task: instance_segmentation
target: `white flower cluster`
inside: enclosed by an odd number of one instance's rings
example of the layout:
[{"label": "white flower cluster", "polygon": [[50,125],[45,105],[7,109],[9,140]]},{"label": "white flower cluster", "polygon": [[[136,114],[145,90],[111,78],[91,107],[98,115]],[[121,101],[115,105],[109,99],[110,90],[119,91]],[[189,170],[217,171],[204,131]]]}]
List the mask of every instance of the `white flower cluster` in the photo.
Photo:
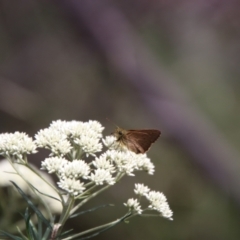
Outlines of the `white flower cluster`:
[{"label": "white flower cluster", "polygon": [[39,131],[35,136],[35,141],[38,147],[46,148],[51,150],[52,155],[59,156],[63,156],[71,152],[71,150],[76,151],[76,148],[81,154],[84,153],[87,155],[91,155],[95,156],[95,153],[100,152],[102,148],[102,143],[101,145],[100,139],[102,136],[102,132],[104,128],[102,126],[99,122],[91,120],[87,122],[75,121],[68,121],[70,122],[58,120],[51,123],[50,127]]},{"label": "white flower cluster", "polygon": [[[106,146],[110,148],[97,157],[95,156],[97,152],[101,151],[102,147],[100,140],[102,137],[102,133],[103,127],[97,121],[81,122],[74,121],[70,122],[62,121],[56,121],[51,124],[49,128],[42,130],[35,136],[37,145],[51,149],[51,151],[55,153],[55,156],[51,156],[42,162],[42,169],[46,170],[50,173],[55,173],[59,179],[58,186],[74,196],[77,196],[87,191],[87,186],[100,185],[113,185],[121,177],[125,175],[134,176],[134,171],[145,171],[150,174],[154,174],[154,166],[146,154],[137,154],[126,149],[119,149],[115,138],[111,136],[105,138],[103,141]],[[88,163],[83,160],[83,155],[78,155],[77,152],[85,153],[87,155],[94,155],[95,159],[91,162]],[[70,154],[72,161],[67,160]],[[60,141],[62,141],[61,146],[59,148]],[[65,141],[65,148],[62,146]],[[112,147],[114,143],[116,147]],[[64,157],[66,153],[68,153],[66,157]]]},{"label": "white flower cluster", "polygon": [[[160,192],[154,191],[150,191],[150,189],[146,186],[142,184],[135,184],[135,187],[134,192],[141,197],[141,196],[145,196],[148,201],[150,204],[145,211],[148,210],[155,210],[160,213],[161,216],[170,219],[168,220],[173,220],[172,217],[173,213],[170,208],[166,198],[164,194]],[[123,204],[128,207],[130,211],[134,212],[132,213],[142,214],[143,210],[141,209],[140,202],[136,199],[130,198],[132,199],[128,199],[127,203]]]},{"label": "white flower cluster", "polygon": [[168,218],[171,220],[172,220],[172,216],[173,214],[167,202],[167,200],[164,194],[160,192],[156,191],[150,191],[146,196],[150,203],[149,208],[150,209],[156,210],[156,211],[160,212],[163,217]]},{"label": "white flower cluster", "polygon": [[87,164],[84,160],[76,159],[69,161],[62,157],[54,157],[46,158],[42,163],[42,169],[46,170],[50,173],[54,173],[58,176],[59,180],[58,185],[63,189],[72,194],[76,196],[83,193],[87,186],[94,184],[97,185],[105,185],[103,184],[111,185],[115,184],[119,175],[124,176],[125,174],[130,176],[134,176],[134,171],[139,171],[143,170],[148,172],[149,174],[153,174],[154,170],[154,166],[146,156],[145,154],[136,154],[130,151],[126,152],[121,152],[114,150],[107,150],[106,152],[97,157],[91,162]]},{"label": "white flower cluster", "polygon": [[[80,198],[91,193],[91,191],[100,185],[113,185],[125,175],[134,176],[136,171],[144,171],[152,175],[155,170],[154,166],[146,154],[137,154],[128,150],[124,145],[117,143],[115,136],[107,136],[104,140],[102,137],[102,132],[104,128],[99,122],[95,121],[82,122],[78,121],[63,121],[60,120],[52,122],[48,128],[40,130],[35,136],[34,141],[24,133],[14,133],[0,134],[0,154],[9,158],[13,157],[21,160],[26,154],[35,153],[37,147],[45,148],[51,151],[50,156],[41,163],[41,169],[47,170],[51,174],[55,173],[58,178],[58,186],[76,198]],[[141,184],[136,184],[134,191],[137,195],[146,197],[150,204],[146,210],[154,210],[160,212],[161,216],[171,219],[173,213],[170,209],[165,196],[159,192],[152,191],[147,187]],[[132,211],[138,214],[142,214],[141,205],[137,199],[129,199],[125,204]],[[100,155],[96,156],[103,148],[102,141],[108,149]],[[91,162],[83,160],[89,156],[95,157]]]},{"label": "white flower cluster", "polygon": [[128,207],[131,211],[136,212],[138,214],[142,214],[143,209],[142,211],[139,201],[136,199],[131,198],[129,199],[128,199],[127,203],[124,203],[124,205]]},{"label": "white flower cluster", "polygon": [[123,151],[111,150],[107,150],[106,152],[102,154],[98,159],[97,157],[93,163],[95,166],[103,168],[110,169],[111,172],[120,172],[124,174],[126,174],[130,176],[134,176],[134,171],[147,171],[151,176],[154,172],[154,165],[146,155],[147,154],[137,154],[131,151]]},{"label": "white flower cluster", "polygon": [[67,138],[67,136],[63,134],[59,131],[54,129],[46,128],[48,129],[43,129],[38,132],[35,136],[35,143],[36,143],[38,147],[46,148],[51,150],[51,155],[61,156],[65,155],[70,152],[70,151],[72,148],[70,143]]},{"label": "white flower cluster", "polygon": [[24,155],[32,153],[36,153],[36,146],[34,142],[31,137],[24,133],[18,132],[14,132],[16,133],[6,133],[0,134],[0,155],[2,155],[6,157],[15,157],[18,159],[22,159]]}]

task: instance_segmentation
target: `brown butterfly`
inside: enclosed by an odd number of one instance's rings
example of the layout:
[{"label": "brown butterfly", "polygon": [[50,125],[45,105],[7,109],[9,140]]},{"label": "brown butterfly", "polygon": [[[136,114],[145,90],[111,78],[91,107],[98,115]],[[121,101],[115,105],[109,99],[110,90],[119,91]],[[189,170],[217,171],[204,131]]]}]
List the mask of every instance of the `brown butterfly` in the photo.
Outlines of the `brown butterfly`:
[{"label": "brown butterfly", "polygon": [[138,154],[140,153],[144,153],[148,151],[152,143],[154,143],[159,137],[161,133],[159,130],[152,129],[138,130],[127,130],[117,127],[115,131],[114,135],[117,139],[117,141],[125,146],[130,150]]}]

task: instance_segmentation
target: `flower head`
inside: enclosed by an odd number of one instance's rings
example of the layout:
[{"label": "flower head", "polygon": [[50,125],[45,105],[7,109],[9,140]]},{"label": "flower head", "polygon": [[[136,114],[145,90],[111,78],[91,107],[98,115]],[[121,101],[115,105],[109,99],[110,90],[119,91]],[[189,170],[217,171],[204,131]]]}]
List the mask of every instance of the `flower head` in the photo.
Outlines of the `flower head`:
[{"label": "flower head", "polygon": [[92,181],[97,185],[103,185],[105,183],[111,185],[115,184],[115,178],[111,175],[110,171],[109,171],[105,169],[96,169],[89,177],[90,180]]},{"label": "flower head", "polygon": [[0,134],[0,154],[4,156],[14,156],[18,158],[18,159],[22,159],[24,154],[36,153],[36,146],[31,137],[29,137],[26,133],[16,132],[14,133],[8,133]]},{"label": "flower head", "polygon": [[104,138],[102,140],[104,144],[107,148],[111,148],[116,142],[116,140],[117,140],[115,136],[111,135],[109,136],[107,136]]},{"label": "flower head", "polygon": [[151,161],[147,156],[146,154],[136,154],[136,169],[143,171],[149,172],[148,173],[149,175],[153,175],[153,174],[155,170],[154,168],[155,168],[154,164]]},{"label": "flower head", "polygon": [[111,173],[114,173],[116,171],[114,166],[111,160],[112,159],[108,157],[110,156],[105,152],[93,161],[92,162],[93,166],[99,169],[103,169],[107,170]]},{"label": "flower head", "polygon": [[61,178],[66,179],[64,178],[73,179],[79,179],[80,177],[85,178],[87,178],[90,172],[90,168],[88,164],[85,161],[81,160],[74,160],[71,162],[68,161],[66,164],[62,165],[62,167],[60,171],[61,177]]},{"label": "flower head", "polygon": [[112,161],[118,170],[118,171],[126,174],[130,176],[134,176],[133,172],[137,170],[140,171],[146,171],[150,174],[154,174],[154,166],[150,159],[146,157],[146,154],[137,154],[131,151],[124,151],[108,150],[105,154],[108,159]]},{"label": "flower head", "polygon": [[56,173],[58,174],[63,166],[67,165],[68,162],[67,159],[60,157],[49,157],[51,158],[46,158],[41,164],[42,168],[40,169],[44,169],[48,171],[48,173]]},{"label": "flower head", "polygon": [[93,137],[90,135],[82,135],[81,137],[74,140],[74,143],[82,148],[83,152],[85,152],[87,156],[90,155],[95,156],[96,151],[97,152],[100,152],[102,149],[102,144],[100,143],[98,138]]},{"label": "flower head", "polygon": [[148,187],[143,184],[135,184],[135,188],[134,190],[135,194],[142,196],[146,196],[150,190]]},{"label": "flower head", "polygon": [[87,122],[75,121],[68,121],[70,122],[58,120],[52,122],[49,128],[51,130],[57,131],[69,141],[70,141],[73,146],[82,149],[80,150],[88,156],[89,155],[95,156],[96,153],[101,151],[102,149],[102,142],[101,144],[100,139],[102,136],[103,126],[97,121],[93,121],[91,120]]},{"label": "flower head", "polygon": [[168,218],[171,220],[172,220],[172,217],[173,213],[169,207],[167,200],[164,194],[160,192],[156,191],[150,191],[146,196],[150,203],[149,207],[148,208],[158,211],[163,217]]},{"label": "flower head", "polygon": [[66,135],[57,130],[49,128],[41,130],[35,135],[35,142],[39,148],[40,147],[50,149],[52,153],[53,154],[57,156],[63,156],[70,152],[70,151],[72,148],[71,144],[70,143],[67,139]]},{"label": "flower head", "polygon": [[128,199],[127,203],[124,203],[124,205],[130,209],[130,210],[139,214],[143,213],[142,212],[142,210],[140,204],[137,199],[136,199],[130,198],[132,199]]},{"label": "flower head", "polygon": [[80,180],[66,178],[64,179],[59,179],[61,180],[57,183],[59,187],[65,190],[70,194],[75,196],[81,194],[85,190],[84,183],[80,182]]},{"label": "flower head", "polygon": [[113,150],[108,150],[106,153],[108,159],[111,159],[115,166],[118,171],[124,174],[126,174],[130,176],[134,176],[134,171],[136,166],[135,163],[134,153],[129,151],[125,152]]}]

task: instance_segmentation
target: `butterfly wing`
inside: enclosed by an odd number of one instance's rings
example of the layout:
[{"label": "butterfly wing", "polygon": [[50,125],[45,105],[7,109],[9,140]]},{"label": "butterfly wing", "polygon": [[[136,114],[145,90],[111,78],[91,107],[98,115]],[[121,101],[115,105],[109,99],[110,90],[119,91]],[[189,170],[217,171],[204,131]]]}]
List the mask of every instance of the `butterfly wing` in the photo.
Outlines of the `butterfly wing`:
[{"label": "butterfly wing", "polygon": [[159,130],[151,129],[147,129],[145,130],[128,130],[126,135],[126,139],[125,139],[127,147],[132,151],[136,153],[144,153],[149,150],[150,147],[152,143],[153,143],[157,140],[161,133]]}]

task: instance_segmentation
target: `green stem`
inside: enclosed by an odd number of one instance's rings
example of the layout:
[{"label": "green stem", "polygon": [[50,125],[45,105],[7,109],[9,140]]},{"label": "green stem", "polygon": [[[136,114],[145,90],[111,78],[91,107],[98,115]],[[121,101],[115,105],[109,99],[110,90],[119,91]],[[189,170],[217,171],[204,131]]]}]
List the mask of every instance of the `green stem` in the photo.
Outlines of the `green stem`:
[{"label": "green stem", "polygon": [[[105,190],[112,186],[113,185],[108,185],[99,190],[94,193],[93,193],[87,198],[82,201],[73,208],[70,213],[71,215],[76,212],[79,208],[91,199],[93,198]],[[116,177],[116,182],[117,182],[126,174],[119,173]],[[93,187],[95,187],[94,185]]]},{"label": "green stem", "polygon": [[102,229],[107,228],[109,228],[123,221],[131,215],[131,212],[128,213],[121,218],[106,224],[101,225],[97,227],[89,229],[80,233],[78,233],[69,237],[62,239],[65,240],[70,240],[74,238],[82,236],[90,233],[95,232]]},{"label": "green stem", "polygon": [[62,213],[60,217],[59,224],[61,224],[63,226],[68,218],[69,218],[70,213],[73,206],[75,202],[75,201],[74,197],[73,197],[69,195],[67,202],[65,203],[63,208]]},{"label": "green stem", "polygon": [[93,198],[102,192],[112,186],[110,185],[108,185],[106,186],[94,193],[93,193],[87,198],[82,201],[78,204],[71,210],[70,215],[74,213],[83,205],[91,199]]},{"label": "green stem", "polygon": [[57,188],[41,176],[42,175],[38,173],[31,165],[27,164],[26,167],[27,167],[33,172],[40,178],[48,185],[57,193],[61,200],[62,205],[64,202],[64,200],[62,196],[59,192]]},{"label": "green stem", "polygon": [[[74,198],[77,199],[85,198],[87,197],[83,197],[89,195],[92,190],[98,186],[96,185],[95,185],[91,187],[81,194]],[[87,185],[86,183],[85,187]]]},{"label": "green stem", "polygon": [[86,183],[85,186],[86,188],[92,185],[94,185],[94,182],[88,182],[90,183]]},{"label": "green stem", "polygon": [[120,181],[120,179],[124,176],[126,175],[123,173],[118,173],[116,177],[116,182]]},{"label": "green stem", "polygon": [[[74,197],[73,197],[70,195],[69,195],[67,200],[63,207],[62,214],[61,214],[59,222],[53,226],[58,226],[56,230],[56,232],[54,232],[54,236],[56,236],[60,235],[64,225],[68,218],[69,218],[70,212],[73,206],[75,201]],[[53,229],[54,231],[54,228]],[[52,233],[53,235],[53,232]]]}]

